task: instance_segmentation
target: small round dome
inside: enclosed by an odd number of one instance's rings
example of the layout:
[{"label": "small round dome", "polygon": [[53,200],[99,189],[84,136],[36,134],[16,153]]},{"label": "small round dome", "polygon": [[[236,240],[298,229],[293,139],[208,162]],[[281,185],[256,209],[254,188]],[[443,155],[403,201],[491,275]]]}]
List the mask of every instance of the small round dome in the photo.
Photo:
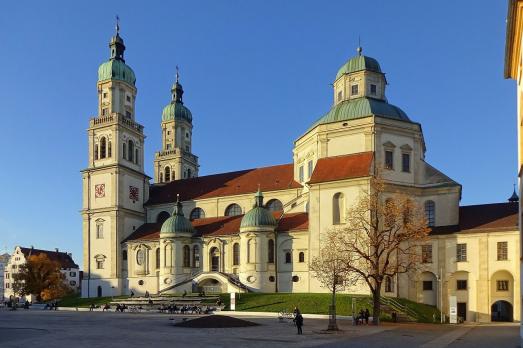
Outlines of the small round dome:
[{"label": "small round dome", "polygon": [[193,233],[194,229],[191,222],[183,216],[182,206],[181,201],[177,200],[172,216],[167,219],[162,225],[160,233],[168,233],[172,234],[181,233]]},{"label": "small round dome", "polygon": [[172,102],[166,106],[163,110],[162,115],[162,121],[170,121],[176,119],[183,119],[189,122],[192,122],[192,114],[189,109],[179,102]]},{"label": "small round dome", "polygon": [[276,220],[271,212],[263,206],[263,195],[259,189],[255,196],[255,207],[245,214],[241,221],[240,228],[253,227],[263,227],[267,226],[271,227],[275,227],[277,224]]},{"label": "small round dome", "polygon": [[364,70],[377,72],[382,73],[380,66],[376,59],[367,56],[359,55],[348,60],[338,71],[336,76],[336,80],[345,74],[351,73]]},{"label": "small round dome", "polygon": [[132,69],[126,64],[122,60],[112,59],[108,61],[103,63],[99,66],[98,73],[98,82],[108,80],[118,80],[126,82],[134,86],[136,81],[135,75]]}]

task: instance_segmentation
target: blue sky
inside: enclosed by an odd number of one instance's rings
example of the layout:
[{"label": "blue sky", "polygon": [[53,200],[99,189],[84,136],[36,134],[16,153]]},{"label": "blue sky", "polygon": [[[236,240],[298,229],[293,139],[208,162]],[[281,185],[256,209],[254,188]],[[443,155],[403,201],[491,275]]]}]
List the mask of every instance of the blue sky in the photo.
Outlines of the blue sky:
[{"label": "blue sky", "polygon": [[338,69],[355,51],[360,36],[365,54],[378,59],[388,78],[387,96],[390,102],[401,107],[414,120],[422,124],[427,147],[426,160],[463,185],[462,204],[501,202],[510,196],[516,176],[516,101],[515,82],[503,78],[506,1],[276,1],[47,1],[20,1],[3,2],[0,6],[0,118],[2,133],[0,145],[2,196],[0,200],[0,250],[19,244],[72,251],[77,262],[81,263],[81,170],[87,166],[87,121],[97,112],[96,82],[98,65],[108,58],[108,41],[114,30],[114,18],[117,13],[121,19],[121,34],[127,46],[126,59],[137,75],[137,121],[144,125],[146,134],[146,172],[151,176],[154,151],[159,150],[161,109],[168,103],[176,65],[180,65],[185,104],[192,110],[194,120],[193,150],[200,158],[200,175],[291,162],[293,141],[330,107],[332,100],[331,84]]}]

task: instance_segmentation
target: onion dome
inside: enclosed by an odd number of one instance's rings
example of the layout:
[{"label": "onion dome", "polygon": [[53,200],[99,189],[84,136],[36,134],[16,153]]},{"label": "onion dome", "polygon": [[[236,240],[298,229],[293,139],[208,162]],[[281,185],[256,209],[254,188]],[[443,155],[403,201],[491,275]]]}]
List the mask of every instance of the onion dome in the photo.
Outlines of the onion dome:
[{"label": "onion dome", "polygon": [[255,203],[254,208],[247,212],[244,216],[241,221],[240,228],[255,227],[267,227],[274,228],[277,224],[276,220],[271,212],[263,206],[263,195],[259,188],[255,196]]},{"label": "onion dome", "polygon": [[183,213],[182,204],[179,200],[179,194],[177,197],[177,201],[174,208],[172,216],[167,219],[162,225],[160,233],[163,234],[193,233],[194,229],[190,221],[185,217]]},{"label": "onion dome", "polygon": [[179,73],[177,67],[176,80],[171,89],[172,97],[171,102],[163,109],[162,116],[162,121],[183,120],[187,120],[190,124],[192,121],[192,114],[188,108],[183,105],[183,93],[184,93],[182,85],[179,82]]},{"label": "onion dome", "polygon": [[125,65],[124,55],[125,47],[123,39],[119,35],[119,25],[117,21],[116,30],[116,34],[111,39],[109,44],[110,50],[110,57],[109,61],[103,63],[99,66],[98,73],[98,82],[109,80],[116,80],[123,81],[133,86],[135,85],[136,79],[134,72],[126,63]]}]

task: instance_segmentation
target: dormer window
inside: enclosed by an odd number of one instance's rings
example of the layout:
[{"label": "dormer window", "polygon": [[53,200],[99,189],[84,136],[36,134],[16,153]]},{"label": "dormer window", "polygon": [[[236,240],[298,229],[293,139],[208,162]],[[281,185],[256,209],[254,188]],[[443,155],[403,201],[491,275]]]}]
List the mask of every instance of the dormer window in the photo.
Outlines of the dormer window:
[{"label": "dormer window", "polygon": [[352,85],[351,88],[351,94],[352,96],[357,95],[358,95],[358,85]]},{"label": "dormer window", "polygon": [[377,86],[375,84],[371,84],[370,87],[370,95],[375,96],[376,96],[377,92]]}]

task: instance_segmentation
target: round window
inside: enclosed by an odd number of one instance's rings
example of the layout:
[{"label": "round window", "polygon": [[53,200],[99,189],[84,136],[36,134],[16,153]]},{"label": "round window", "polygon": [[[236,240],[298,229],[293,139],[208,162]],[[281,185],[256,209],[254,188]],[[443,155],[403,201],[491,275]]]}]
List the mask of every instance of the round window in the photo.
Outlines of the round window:
[{"label": "round window", "polygon": [[143,265],[145,257],[145,254],[143,250],[141,249],[137,252],[136,256],[136,260],[138,265]]},{"label": "round window", "polygon": [[275,281],[275,277],[273,276],[269,276],[269,280],[270,282],[274,282]]},{"label": "round window", "polygon": [[165,284],[170,284],[171,282],[171,278],[165,278],[164,281]]},{"label": "round window", "polygon": [[139,280],[138,283],[140,285],[144,285],[144,281],[143,280]]},{"label": "round window", "polygon": [[299,281],[299,277],[297,276],[293,276],[292,279],[293,282],[298,282]]},{"label": "round window", "polygon": [[254,276],[249,276],[248,278],[247,276],[247,281],[251,283],[255,282],[256,281],[256,277]]}]

